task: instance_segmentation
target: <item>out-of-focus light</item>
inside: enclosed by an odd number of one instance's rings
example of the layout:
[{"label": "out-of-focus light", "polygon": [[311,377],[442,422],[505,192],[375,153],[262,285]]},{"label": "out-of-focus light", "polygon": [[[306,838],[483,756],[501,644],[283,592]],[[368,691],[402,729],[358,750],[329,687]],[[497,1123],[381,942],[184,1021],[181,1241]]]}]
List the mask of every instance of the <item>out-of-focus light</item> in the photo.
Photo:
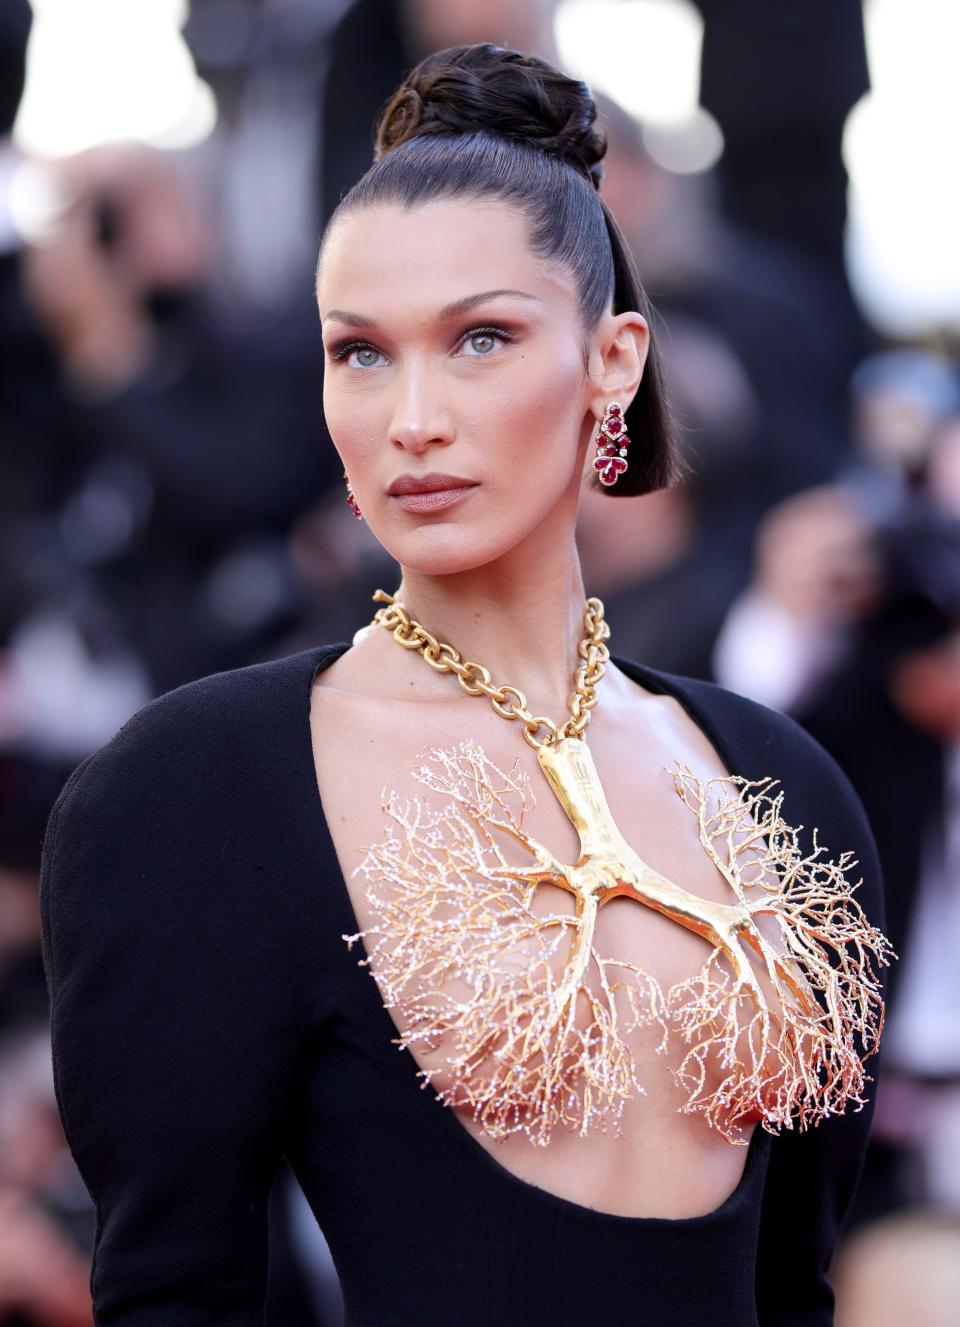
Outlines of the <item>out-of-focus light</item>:
[{"label": "out-of-focus light", "polygon": [[605,91],[639,119],[659,125],[678,125],[690,119],[698,108],[700,54],[704,21],[690,0],[562,0],[555,15],[555,34],[561,61],[573,76],[585,79],[591,86]]},{"label": "out-of-focus light", "polygon": [[642,135],[645,148],[653,159],[663,168],[676,174],[692,174],[708,170],[719,160],[723,150],[723,134],[717,121],[706,108],[698,107],[691,116],[680,124],[660,125],[653,123],[644,125]]},{"label": "out-of-focus light", "polygon": [[717,161],[723,150],[722,132],[714,118],[698,104],[703,21],[699,12],[689,0],[562,0],[555,15],[555,34],[561,62],[573,76],[582,78],[593,88],[604,91],[643,123],[645,145],[655,161],[667,170],[684,174],[707,170]]},{"label": "out-of-focus light", "polygon": [[957,167],[957,129],[960,124],[960,86],[956,74],[957,52],[960,48],[960,7],[955,0],[867,0],[864,10],[872,90],[851,112],[844,135],[844,159],[850,176],[847,263],[853,289],[868,318],[888,334],[911,338],[932,328],[960,329],[960,177]]},{"label": "out-of-focus light", "polygon": [[63,182],[49,165],[25,157],[17,166],[9,182],[7,201],[10,217],[16,232],[26,242],[39,245],[55,238],[64,213],[73,200],[65,190]]},{"label": "out-of-focus light", "polygon": [[186,0],[32,0],[34,23],[28,52],[27,83],[13,135],[23,150],[39,156],[60,157],[110,141],[137,140],[159,147],[188,147],[208,136],[215,122],[215,102],[210,88],[200,80],[179,30],[186,16]]}]

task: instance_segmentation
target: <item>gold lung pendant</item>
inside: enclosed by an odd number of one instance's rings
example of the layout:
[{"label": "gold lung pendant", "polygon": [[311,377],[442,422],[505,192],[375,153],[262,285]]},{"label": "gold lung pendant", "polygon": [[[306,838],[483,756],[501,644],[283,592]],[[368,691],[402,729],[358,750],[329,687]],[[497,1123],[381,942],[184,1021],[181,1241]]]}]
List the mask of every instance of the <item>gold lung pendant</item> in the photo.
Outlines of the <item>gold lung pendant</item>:
[{"label": "gold lung pendant", "polygon": [[[592,1127],[620,1129],[624,1101],[645,1089],[626,1036],[646,1024],[660,1028],[659,1053],[674,1036],[687,1048],[672,1075],[684,1099],[678,1109],[701,1114],[732,1143],[746,1145],[746,1123],[759,1120],[769,1132],[808,1127],[854,1103],[863,1105],[864,1063],[877,1049],[884,1019],[881,984],[870,963],[887,966],[894,951],[853,897],[852,853],[829,862],[817,841],[806,855],[780,814],[783,795],[774,779],[715,778],[703,782],[679,761],[670,771],[676,792],[696,818],[700,844],[730,888],[729,903],[702,898],[657,872],[628,845],[612,817],[590,750],[582,738],[565,737],[536,749],[540,768],[580,839],[580,853],[575,863],[563,863],[522,829],[525,814],[535,802],[528,778],[516,765],[505,774],[473,742],[430,752],[414,778],[447,800],[441,811],[391,793],[382,802],[389,820],[386,840],[369,848],[360,867],[377,923],[343,940],[374,939],[360,965],[371,965],[387,1008],[402,1011],[405,1025],[396,1043],[448,1049],[444,1072],[451,1085],[439,1095],[448,1105],[469,1108],[478,1124],[496,1139],[518,1131],[543,1146],[557,1126],[585,1133]],[[700,972],[666,991],[637,964],[602,957],[593,943],[598,910],[613,897],[631,898],[700,936],[709,948]],[[532,911],[534,893],[548,884],[574,895],[575,913]],[[520,845],[532,862],[518,867],[503,854],[506,839]],[[584,995],[591,1013],[586,1024],[574,1016]],[[585,978],[592,963],[600,980],[588,988]],[[439,1071],[420,1069],[424,1087]]]}]

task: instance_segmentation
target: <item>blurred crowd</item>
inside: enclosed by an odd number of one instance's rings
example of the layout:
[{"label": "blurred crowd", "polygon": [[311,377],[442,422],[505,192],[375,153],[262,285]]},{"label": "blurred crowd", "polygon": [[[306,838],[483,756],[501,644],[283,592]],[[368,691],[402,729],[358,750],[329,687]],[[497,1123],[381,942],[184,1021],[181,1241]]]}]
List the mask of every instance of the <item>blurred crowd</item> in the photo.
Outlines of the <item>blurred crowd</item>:
[{"label": "blurred crowd", "polygon": [[[46,815],[70,770],[152,697],[199,676],[349,636],[372,615],[371,592],[397,570],[351,511],[322,412],[323,357],[312,287],[318,234],[339,197],[369,164],[375,112],[409,67],[434,48],[489,39],[559,62],[551,0],[193,0],[184,34],[199,73],[217,97],[217,128],[200,146],[172,153],[119,142],[41,166],[56,205],[45,229],[25,234],[10,205],[11,181],[29,163],[11,134],[23,88],[31,12],[26,0],[2,0],[0,29],[0,1322],[27,1327],[88,1327],[93,1208],[63,1140],[54,1099],[37,907],[37,874]],[[957,343],[940,327],[906,345],[867,325],[850,292],[844,262],[846,180],[840,148],[845,117],[868,87],[862,16],[855,0],[784,0],[775,23],[761,0],[696,0],[705,22],[700,97],[724,131],[724,155],[710,172],[671,174],[648,153],[643,125],[605,95],[599,98],[610,141],[604,191],[633,247],[651,300],[693,478],[634,504],[585,494],[580,539],[586,586],[606,602],[614,654],[718,682],[794,715],[832,752],[858,789],[878,839],[887,887],[887,932],[895,948],[873,1142],[836,1268],[839,1327],[960,1325],[960,367]],[[280,1170],[271,1199],[268,1327],[328,1327],[340,1321],[335,1269],[291,1172]]]}]

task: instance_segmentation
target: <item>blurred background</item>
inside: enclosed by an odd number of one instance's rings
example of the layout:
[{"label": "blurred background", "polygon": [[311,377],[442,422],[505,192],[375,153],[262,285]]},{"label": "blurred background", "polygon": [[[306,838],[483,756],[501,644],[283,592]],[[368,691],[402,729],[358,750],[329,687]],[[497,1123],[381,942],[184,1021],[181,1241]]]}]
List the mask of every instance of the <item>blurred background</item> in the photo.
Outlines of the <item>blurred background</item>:
[{"label": "blurred background", "polygon": [[[70,770],[152,697],[205,674],[348,638],[372,615],[371,591],[397,571],[350,509],[322,412],[323,355],[312,287],[319,234],[336,201],[370,163],[374,114],[411,65],[438,47],[486,39],[541,55],[592,84],[611,140],[603,191],[632,243],[648,291],[693,474],[688,485],[626,504],[586,494],[579,534],[587,588],[606,602],[615,654],[720,683],[794,715],[837,757],[867,806],[884,862],[894,963],[873,1139],[859,1196],[834,1267],[840,1327],[958,1327],[960,1319],[960,176],[960,5],[952,0],[327,0],[0,0],[0,1322],[26,1327],[89,1327],[93,1209],[61,1135],[53,1090],[36,902],[45,817]],[[271,1197],[269,1327],[329,1327],[342,1322],[335,1268],[292,1174],[281,1168]]]}]

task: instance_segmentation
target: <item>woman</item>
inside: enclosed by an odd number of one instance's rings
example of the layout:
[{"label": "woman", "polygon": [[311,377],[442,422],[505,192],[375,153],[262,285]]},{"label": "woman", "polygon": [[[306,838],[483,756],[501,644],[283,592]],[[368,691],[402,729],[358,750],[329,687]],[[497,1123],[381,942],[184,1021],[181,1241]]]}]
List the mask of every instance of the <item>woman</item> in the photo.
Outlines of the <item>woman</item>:
[{"label": "woman", "polygon": [[[58,1095],[67,1137],[99,1211],[92,1289],[99,1321],[121,1324],[253,1323],[263,1305],[266,1195],[285,1152],[332,1247],[352,1326],[400,1324],[830,1323],[827,1265],[857,1178],[870,1118],[863,1068],[882,1026],[882,888],[872,839],[855,794],[834,763],[793,722],[721,689],[609,657],[601,604],[585,599],[573,534],[585,473],[613,496],[637,495],[673,481],[678,467],[645,298],[617,228],[597,195],[603,146],[589,90],[538,60],[486,44],[437,52],[411,72],[379,118],[375,165],[341,202],[323,238],[316,285],[326,357],[325,416],[348,477],[348,498],[401,566],[400,587],[356,640],[205,678],[153,701],[73,774],[50,817],[41,901]],[[817,826],[832,860],[783,822],[768,776],[781,780],[792,825]]]}]

